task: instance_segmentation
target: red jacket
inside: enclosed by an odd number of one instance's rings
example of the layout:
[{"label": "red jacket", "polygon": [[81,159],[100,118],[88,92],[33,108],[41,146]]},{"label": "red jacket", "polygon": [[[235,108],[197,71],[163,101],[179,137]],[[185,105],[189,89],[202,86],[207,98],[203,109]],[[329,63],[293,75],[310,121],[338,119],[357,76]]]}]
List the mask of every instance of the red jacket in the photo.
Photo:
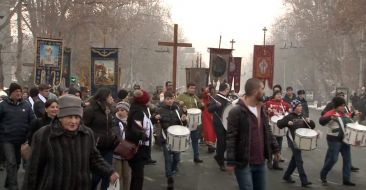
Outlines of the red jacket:
[{"label": "red jacket", "polygon": [[[271,99],[266,102],[266,106],[267,110],[270,108],[272,110],[277,110],[275,111],[281,114],[284,115],[284,112],[289,112],[290,106],[287,102],[282,99],[280,101],[273,99]],[[268,111],[268,113],[269,117],[271,117],[276,113],[273,111]]]}]

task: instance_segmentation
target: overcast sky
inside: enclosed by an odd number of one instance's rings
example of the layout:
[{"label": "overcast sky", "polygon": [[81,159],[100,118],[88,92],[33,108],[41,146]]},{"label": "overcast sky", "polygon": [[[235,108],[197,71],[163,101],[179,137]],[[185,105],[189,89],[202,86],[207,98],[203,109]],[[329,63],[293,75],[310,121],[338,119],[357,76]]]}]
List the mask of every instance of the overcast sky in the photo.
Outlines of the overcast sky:
[{"label": "overcast sky", "polygon": [[222,41],[221,48],[231,48],[230,40],[233,39],[237,42],[234,45],[234,56],[244,57],[245,61],[249,57],[253,50],[253,44],[263,44],[263,33],[262,29],[266,26],[270,31],[270,27],[276,17],[282,14],[284,10],[282,0],[164,0],[166,6],[170,8],[173,22],[179,24],[180,29],[183,29],[185,38],[191,43],[196,50],[203,53],[203,59],[207,64],[209,58],[207,51],[207,47],[218,47],[220,33],[222,36]]}]

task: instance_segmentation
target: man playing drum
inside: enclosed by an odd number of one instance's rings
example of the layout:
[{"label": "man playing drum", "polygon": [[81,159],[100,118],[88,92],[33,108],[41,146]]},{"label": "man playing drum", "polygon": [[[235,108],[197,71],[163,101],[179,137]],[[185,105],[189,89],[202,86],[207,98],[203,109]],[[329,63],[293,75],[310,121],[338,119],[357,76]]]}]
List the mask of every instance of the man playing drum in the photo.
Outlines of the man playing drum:
[{"label": "man playing drum", "polygon": [[[165,174],[167,178],[168,189],[173,189],[174,185],[173,175],[178,171],[178,164],[180,160],[180,152],[174,152],[169,149],[167,142],[167,134],[168,136],[167,130],[170,126],[175,125],[186,125],[186,115],[185,115],[178,111],[179,110],[178,106],[174,102],[174,93],[167,91],[164,94],[164,100],[159,108],[156,112],[157,116],[156,118],[160,118],[159,120],[162,130],[160,137],[162,147],[164,155],[165,163]],[[157,121],[152,121],[155,122]]]},{"label": "man playing drum", "polygon": [[306,187],[312,184],[312,183],[308,181],[303,165],[302,155],[301,154],[301,150],[295,146],[294,140],[295,138],[295,131],[300,128],[308,128],[315,129],[315,123],[308,118],[304,119],[302,111],[302,106],[301,101],[296,99],[291,102],[293,112],[286,116],[282,119],[277,122],[278,128],[283,128],[288,127],[289,131],[286,135],[288,139],[288,144],[292,151],[292,156],[287,169],[283,177],[284,180],[289,183],[295,183],[291,176],[296,168],[297,168],[301,181],[302,187]]},{"label": "man playing drum", "polygon": [[[266,102],[266,106],[270,120],[273,116],[277,116],[282,117],[287,113],[289,112],[290,106],[287,102],[282,99],[282,95],[281,91],[274,91],[273,94],[272,98]],[[282,170],[284,169],[280,167],[278,161],[274,160],[273,159],[273,164],[272,168],[275,170]],[[276,134],[274,134],[279,145],[280,149],[280,151],[282,150],[282,146],[283,136],[276,136]],[[283,163],[283,160],[279,160],[282,161]]]},{"label": "man playing drum", "polygon": [[213,113],[213,123],[217,139],[216,153],[215,157],[214,157],[219,166],[221,171],[226,171],[224,163],[224,155],[226,148],[226,131],[224,128],[223,123],[222,121],[228,119],[221,116],[223,116],[223,112],[226,106],[230,103],[228,98],[227,97],[230,91],[230,86],[226,83],[221,83],[219,87],[219,91],[217,95],[213,98],[211,100],[208,106],[208,111],[212,113]]},{"label": "man playing drum", "polygon": [[346,126],[347,123],[351,123],[350,114],[346,114],[346,101],[341,97],[334,97],[332,101],[334,108],[327,112],[319,119],[319,123],[323,126],[328,126],[327,138],[328,148],[327,153],[325,159],[324,165],[321,171],[320,176],[322,183],[327,184],[326,176],[333,167],[337,161],[339,153],[341,153],[343,160],[343,167],[342,171],[343,175],[343,185],[350,186],[355,186],[355,184],[351,182],[351,156],[350,145],[343,142],[344,134],[342,128]]},{"label": "man playing drum", "polygon": [[[195,95],[196,90],[196,86],[194,83],[190,83],[188,84],[187,85],[187,92],[186,92],[182,94],[177,97],[177,100],[179,103],[183,108],[183,112],[187,112],[188,109],[195,108],[202,109],[204,105],[203,104],[199,98]],[[198,142],[200,133],[199,135],[198,125],[193,123],[194,122],[189,122],[191,123],[189,127],[191,131],[190,137],[191,137],[193,153],[194,153],[194,162],[197,163],[201,163],[204,162],[200,159],[199,154],[199,146]]]}]

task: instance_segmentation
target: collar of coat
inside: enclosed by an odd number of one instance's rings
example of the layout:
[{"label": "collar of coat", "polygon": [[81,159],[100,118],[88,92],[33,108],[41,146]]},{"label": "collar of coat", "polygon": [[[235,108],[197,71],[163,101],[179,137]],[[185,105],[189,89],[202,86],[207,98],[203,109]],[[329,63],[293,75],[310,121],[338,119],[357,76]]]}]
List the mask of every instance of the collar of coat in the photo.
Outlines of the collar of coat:
[{"label": "collar of coat", "polygon": [[75,132],[71,132],[67,131],[66,130],[62,128],[61,123],[58,119],[54,119],[51,124],[50,127],[51,129],[50,138],[52,138],[65,135],[68,136],[75,136],[79,133],[88,134],[88,130],[86,128],[83,124],[80,124],[78,128]]}]

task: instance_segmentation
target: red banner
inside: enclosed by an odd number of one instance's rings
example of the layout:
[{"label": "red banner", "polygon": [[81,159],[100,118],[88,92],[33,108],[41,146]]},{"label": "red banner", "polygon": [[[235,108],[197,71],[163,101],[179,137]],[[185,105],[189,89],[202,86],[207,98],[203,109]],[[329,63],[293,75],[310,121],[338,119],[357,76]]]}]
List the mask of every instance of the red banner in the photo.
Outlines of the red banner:
[{"label": "red banner", "polygon": [[219,80],[221,82],[227,80],[228,70],[229,63],[232,52],[232,49],[223,49],[213,48],[209,48],[210,54],[210,60],[209,64],[210,72],[210,82],[215,81],[215,82]]},{"label": "red banner", "polygon": [[209,70],[208,68],[186,68],[186,82],[187,84],[192,82],[196,84],[196,95],[199,96],[201,95],[202,91],[202,89],[204,89],[208,86],[209,80],[208,82]]},{"label": "red banner", "polygon": [[272,88],[273,84],[274,61],[274,45],[264,45],[266,46],[260,45],[256,45],[254,46],[253,65],[253,78],[257,78],[263,80],[265,84],[266,79],[267,80],[268,80],[269,87]]},{"label": "red banner", "polygon": [[230,85],[234,85],[234,91],[237,93],[239,93],[240,89],[240,85],[241,67],[241,62],[242,58],[240,57],[231,57],[230,60],[228,72],[228,82]]}]

